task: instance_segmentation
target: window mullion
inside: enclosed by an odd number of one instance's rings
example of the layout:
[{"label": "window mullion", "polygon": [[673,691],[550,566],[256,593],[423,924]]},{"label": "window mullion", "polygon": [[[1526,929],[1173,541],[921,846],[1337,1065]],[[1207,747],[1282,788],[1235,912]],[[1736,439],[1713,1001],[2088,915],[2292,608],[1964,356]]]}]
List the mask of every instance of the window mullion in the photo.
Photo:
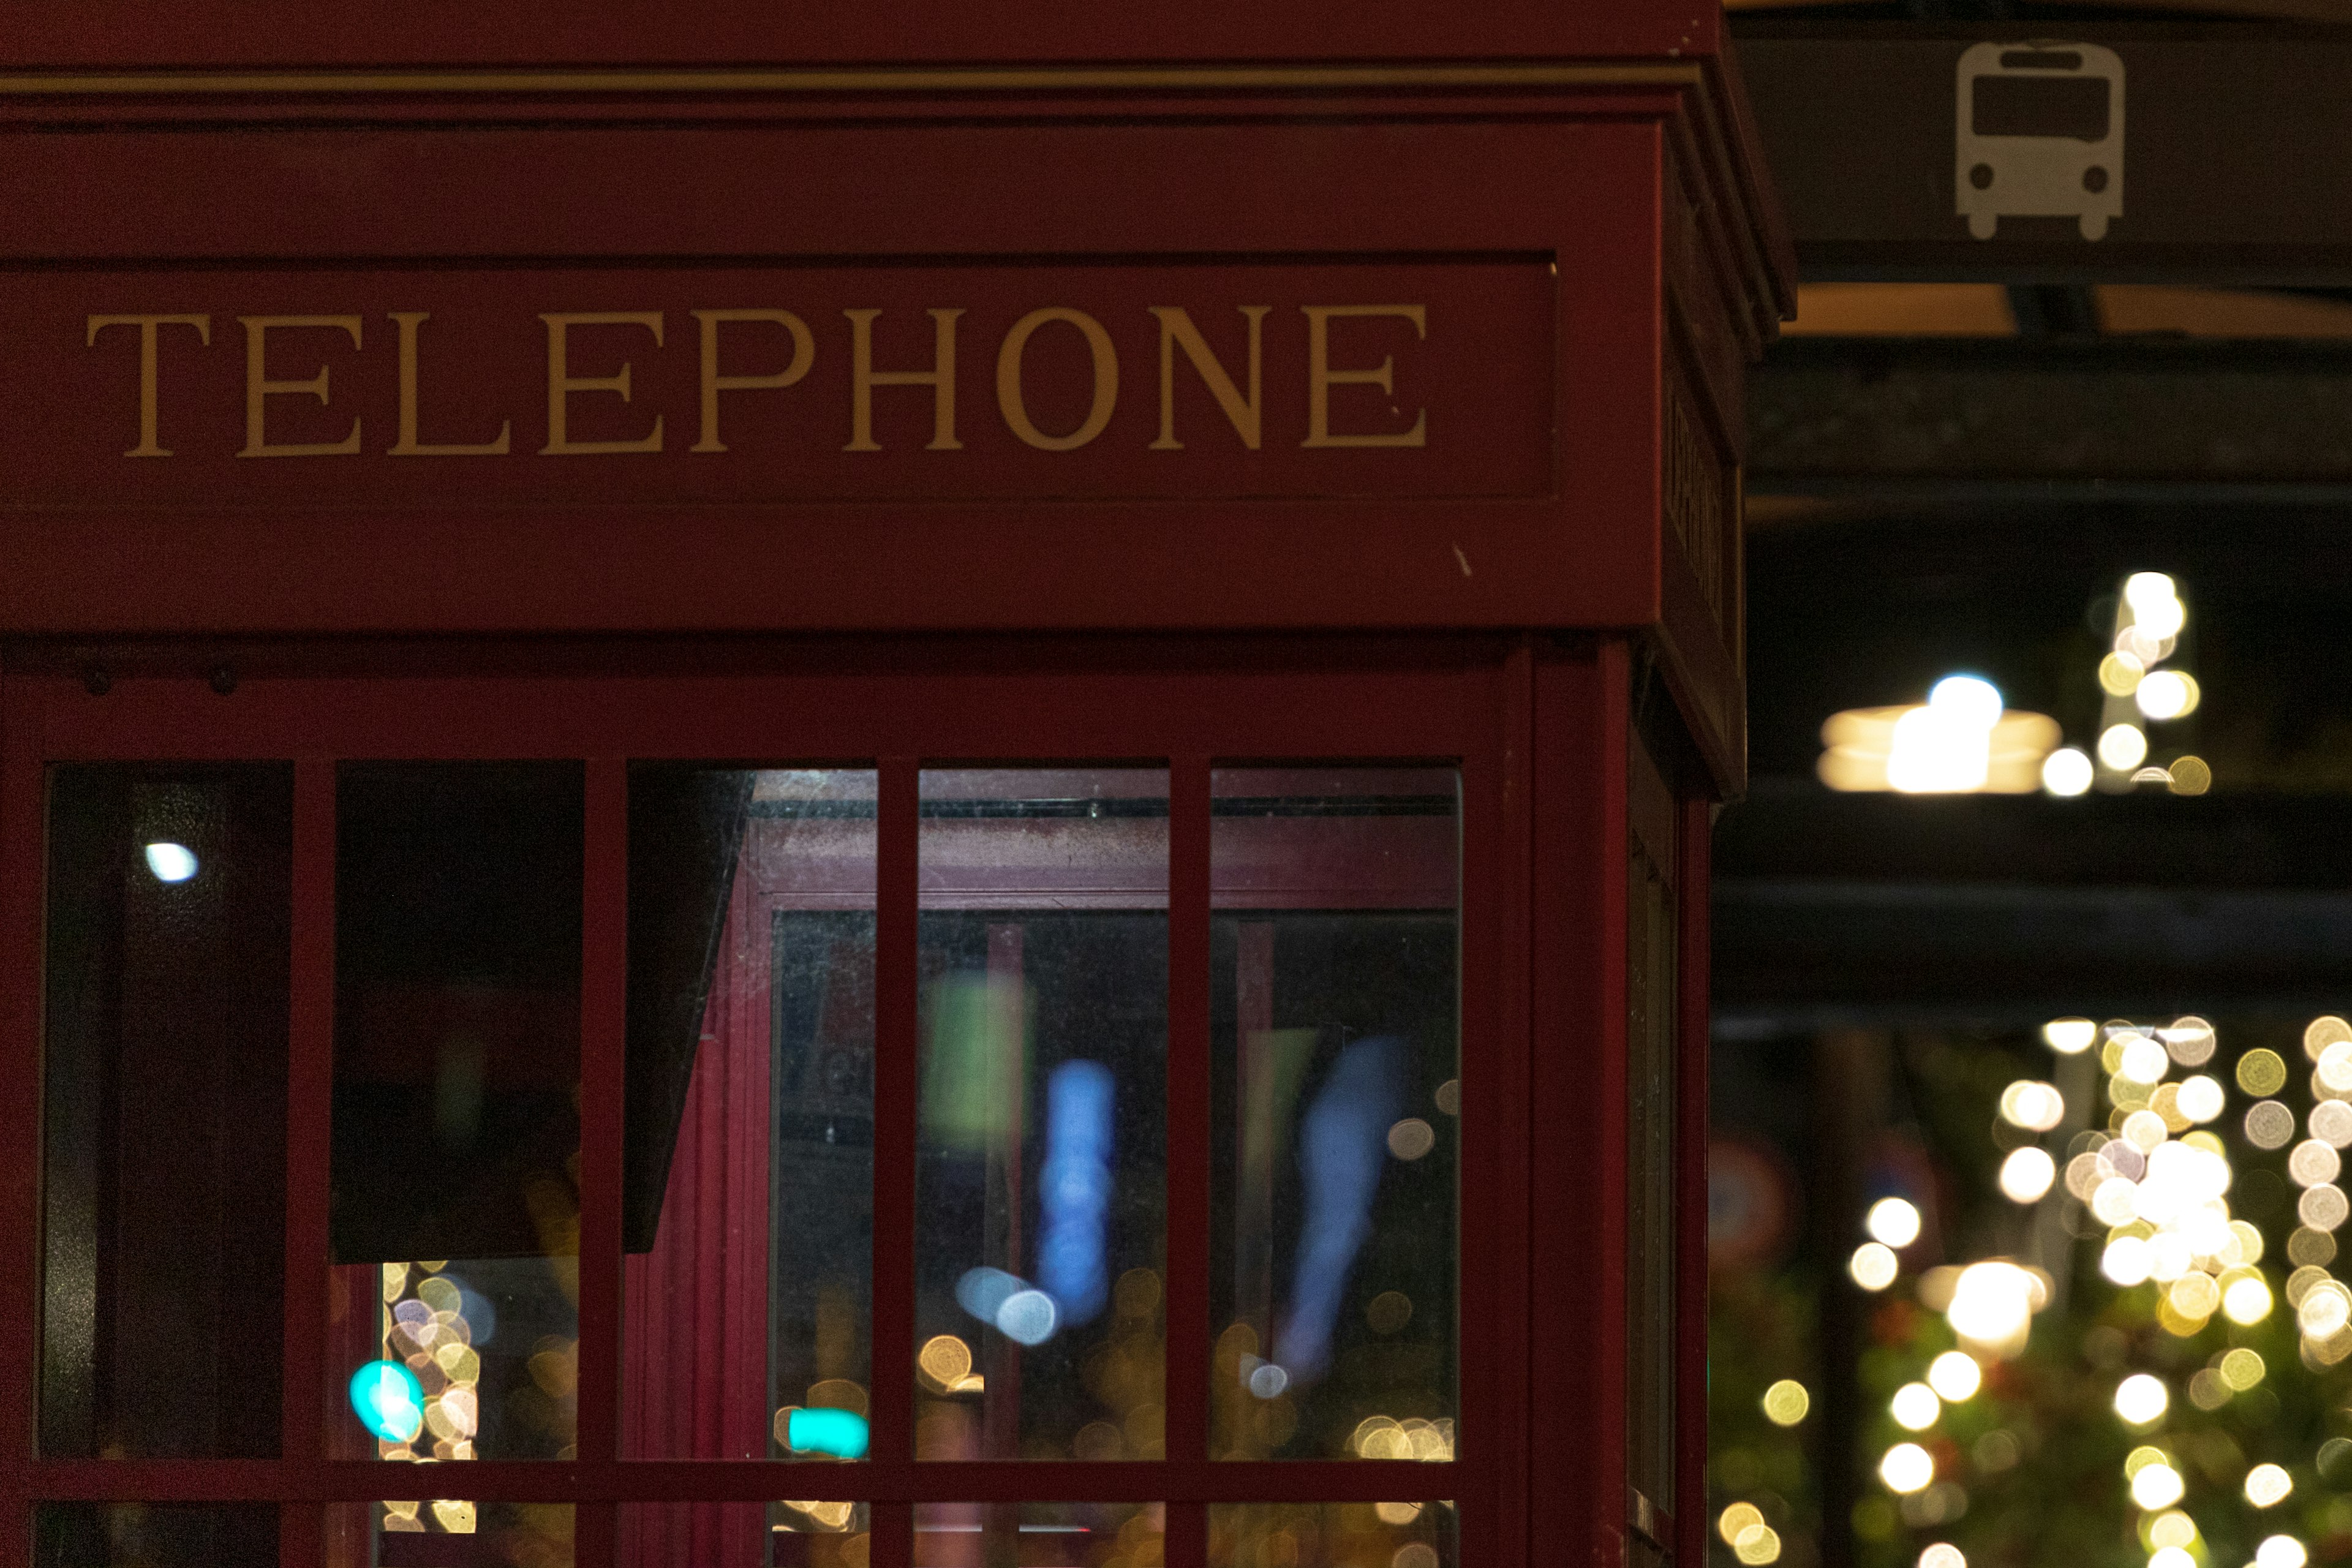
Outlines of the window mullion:
[{"label": "window mullion", "polygon": [[[326,1341],[331,1266],[329,1230],[334,1047],[336,763],[328,758],[306,758],[296,763],[292,864],[289,1039],[286,1162],[286,1214],[281,1454],[292,1478],[321,1466],[325,1458],[324,1421],[335,1392],[328,1387]],[[295,1563],[306,1560],[290,1531],[282,1553]]]},{"label": "window mullion", "polygon": [[[613,1464],[618,1454],[621,1361],[622,1219],[625,1117],[625,1094],[627,987],[627,765],[621,758],[589,760],[585,768],[580,1082],[579,1381],[575,1454],[591,1468]],[[574,1561],[583,1568],[605,1568],[614,1561],[614,1524],[612,1505],[579,1505],[574,1517]]]},{"label": "window mullion", "polygon": [[[919,820],[919,764],[912,757],[883,758],[878,764],[876,919],[872,1310],[869,1454],[878,1462],[903,1462],[913,1458],[913,1386],[910,1363],[914,1327],[918,1026],[917,1020]],[[871,1515],[871,1568],[907,1568],[912,1558],[911,1507],[877,1503]]]},{"label": "window mullion", "polygon": [[[1164,1405],[1166,1458],[1175,1464],[1199,1463],[1208,1458],[1209,1215],[1211,1176],[1211,762],[1205,754],[1171,757],[1170,783],[1169,952]],[[1200,1568],[1207,1552],[1206,1505],[1171,1500],[1163,1516],[1163,1558],[1173,1568]]]}]

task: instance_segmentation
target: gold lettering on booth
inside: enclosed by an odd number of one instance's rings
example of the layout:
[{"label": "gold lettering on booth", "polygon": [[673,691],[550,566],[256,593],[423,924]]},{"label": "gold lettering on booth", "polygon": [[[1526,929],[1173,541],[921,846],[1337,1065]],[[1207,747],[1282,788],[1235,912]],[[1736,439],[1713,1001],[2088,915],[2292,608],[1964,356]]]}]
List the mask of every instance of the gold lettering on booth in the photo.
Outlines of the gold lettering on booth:
[{"label": "gold lettering on booth", "polygon": [[[1083,447],[1101,434],[1114,413],[1118,394],[1118,369],[1115,348],[1108,332],[1095,318],[1069,308],[1049,307],[1030,311],[1009,331],[999,351],[996,380],[999,406],[1008,428],[1025,444],[1046,451],[1068,451]],[[1034,425],[1027,411],[1021,378],[1028,341],[1042,325],[1062,321],[1078,329],[1090,353],[1093,381],[1088,414],[1072,432],[1061,437],[1047,436]]]},{"label": "gold lettering on booth", "polygon": [[1261,447],[1262,324],[1270,306],[1236,307],[1248,324],[1247,370],[1248,394],[1245,399],[1182,307],[1150,307],[1160,324],[1160,435],[1150,445],[1150,450],[1183,449],[1175,433],[1173,354],[1179,346],[1249,450]]},{"label": "gold lettering on booth", "polygon": [[[788,310],[754,309],[716,310],[692,310],[700,325],[700,439],[689,449],[696,453],[723,453],[729,449],[719,439],[719,395],[723,392],[782,388],[793,385],[808,374],[816,354],[813,333],[802,318]],[[777,324],[785,328],[793,341],[793,354],[784,370],[774,374],[724,375],[719,374],[720,325],[736,322]]]},{"label": "gold lettering on booth", "polygon": [[961,450],[955,435],[955,405],[956,321],[965,313],[962,308],[929,310],[934,323],[935,341],[933,368],[929,371],[877,372],[873,367],[873,322],[882,312],[877,309],[855,309],[843,311],[852,324],[852,438],[844,450],[863,452],[882,450],[873,437],[873,390],[878,386],[931,386],[934,394],[934,435],[926,450]]},{"label": "gold lettering on booth", "polygon": [[271,444],[266,437],[267,398],[273,395],[313,395],[322,407],[330,403],[330,366],[322,363],[316,376],[301,381],[275,381],[267,377],[268,334],[274,330],[326,329],[345,331],[355,350],[362,348],[362,318],[356,315],[239,316],[247,331],[246,447],[236,455],[240,458],[265,458],[350,455],[360,450],[361,421],[355,416],[347,436],[339,442]]},{"label": "gold lettering on booth", "polygon": [[1371,384],[1394,396],[1393,356],[1384,356],[1376,368],[1335,370],[1329,364],[1329,322],[1334,319],[1391,317],[1411,321],[1420,340],[1427,339],[1425,307],[1419,304],[1301,307],[1309,321],[1308,436],[1300,445],[1307,447],[1419,447],[1426,445],[1426,409],[1420,410],[1411,429],[1385,434],[1335,434],[1330,428],[1329,391],[1333,385]]},{"label": "gold lettering on booth", "polygon": [[159,329],[165,324],[194,327],[205,347],[209,344],[209,314],[112,315],[91,314],[88,317],[85,346],[94,346],[102,330],[124,324],[140,328],[139,441],[123,455],[130,458],[171,457],[173,452],[159,444]]},{"label": "gold lettering on booth", "polygon": [[650,433],[643,438],[582,442],[568,437],[568,397],[575,392],[608,392],[616,394],[625,404],[631,400],[631,363],[625,361],[616,375],[579,377],[570,374],[568,334],[573,326],[635,326],[649,330],[656,348],[663,344],[663,318],[661,312],[557,312],[540,315],[547,329],[548,441],[540,455],[585,455],[659,452],[663,445],[663,416],[656,414]]},{"label": "gold lettering on booth", "polygon": [[510,420],[502,421],[499,436],[490,442],[477,444],[422,444],[419,439],[417,334],[421,323],[429,319],[429,311],[389,312],[398,330],[398,407],[397,437],[388,455],[457,456],[504,455],[509,451]]}]

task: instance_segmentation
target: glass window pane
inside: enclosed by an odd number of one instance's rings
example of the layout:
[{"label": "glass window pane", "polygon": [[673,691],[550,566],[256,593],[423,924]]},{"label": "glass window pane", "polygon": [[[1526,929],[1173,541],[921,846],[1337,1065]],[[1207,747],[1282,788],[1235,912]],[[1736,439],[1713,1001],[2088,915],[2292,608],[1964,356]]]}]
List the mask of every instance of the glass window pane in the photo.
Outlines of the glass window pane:
[{"label": "glass window pane", "polygon": [[197,1505],[118,1503],[40,1504],[34,1514],[34,1568],[218,1568],[224,1564],[272,1563],[279,1559],[279,1510],[275,1504]]},{"label": "glass window pane", "polygon": [[569,1504],[424,1499],[329,1505],[325,1510],[324,1568],[570,1568],[573,1562],[574,1509]]},{"label": "glass window pane", "polygon": [[876,775],[871,770],[747,770],[662,763],[632,768],[630,820],[629,1184],[626,1201],[624,1454],[635,1458],[856,1458],[865,1452],[870,1351],[875,814]]},{"label": "glass window pane", "polygon": [[1454,1504],[1444,1502],[1214,1504],[1208,1509],[1209,1568],[1456,1568],[1458,1528]]},{"label": "glass window pane", "polygon": [[268,1458],[278,1453],[281,1398],[283,1216],[290,945],[291,767],[282,764],[197,767],[112,764],[55,767],[49,776],[44,1070],[41,1448],[51,1457]]},{"label": "glass window pane", "polygon": [[1225,1458],[1450,1458],[1455,1409],[1458,787],[1452,769],[1219,769],[1213,781],[1213,1122],[1210,1292],[1217,1331],[1212,1361],[1212,1453]]},{"label": "glass window pane", "polygon": [[928,770],[922,776],[917,1279],[918,1458],[1159,1458],[1164,1451],[1162,1409],[1167,933],[1167,775],[1163,769]]},{"label": "glass window pane", "polygon": [[1163,1553],[1164,1505],[1158,1503],[975,1503],[933,1502],[915,1506],[913,1568],[1159,1568]]},{"label": "glass window pane", "polygon": [[335,1275],[330,1307],[331,1448],[338,1456],[457,1459],[570,1458],[576,1406],[579,1089],[584,774],[578,763],[343,763],[337,772],[336,990],[331,1223]]}]

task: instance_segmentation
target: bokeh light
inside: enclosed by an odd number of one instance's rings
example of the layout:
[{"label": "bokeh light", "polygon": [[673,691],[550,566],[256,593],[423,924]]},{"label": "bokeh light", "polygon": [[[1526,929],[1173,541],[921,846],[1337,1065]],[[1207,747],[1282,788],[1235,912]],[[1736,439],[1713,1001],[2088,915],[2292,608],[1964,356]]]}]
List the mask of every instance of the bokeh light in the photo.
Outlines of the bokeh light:
[{"label": "bokeh light", "polygon": [[2122,1380],[2116,1389],[2112,1403],[2116,1413],[2128,1426],[2147,1426],[2162,1418],[2169,1404],[2168,1391],[2162,1381],[2147,1373],[2136,1373]]}]

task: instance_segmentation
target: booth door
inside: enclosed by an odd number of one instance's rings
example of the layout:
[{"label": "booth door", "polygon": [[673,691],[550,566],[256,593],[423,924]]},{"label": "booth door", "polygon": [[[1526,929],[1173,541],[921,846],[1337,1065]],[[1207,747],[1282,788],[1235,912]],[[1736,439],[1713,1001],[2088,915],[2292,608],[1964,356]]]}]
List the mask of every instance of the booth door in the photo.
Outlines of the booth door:
[{"label": "booth door", "polygon": [[16,1005],[11,1089],[38,1104],[38,1248],[32,1528],[42,1563],[623,1564],[634,1568],[1374,1563],[1448,1568],[1512,1507],[1498,1450],[1520,1310],[1494,1283],[1512,1227],[1475,1219],[1478,1191],[1522,1191],[1524,1054],[1499,1025],[1496,892],[1505,715],[1498,666],[1466,657],[1339,673],[862,672],[679,679],[249,679],[228,695],[174,679],[11,682],[1,788],[17,973],[42,974],[38,1009]]}]

